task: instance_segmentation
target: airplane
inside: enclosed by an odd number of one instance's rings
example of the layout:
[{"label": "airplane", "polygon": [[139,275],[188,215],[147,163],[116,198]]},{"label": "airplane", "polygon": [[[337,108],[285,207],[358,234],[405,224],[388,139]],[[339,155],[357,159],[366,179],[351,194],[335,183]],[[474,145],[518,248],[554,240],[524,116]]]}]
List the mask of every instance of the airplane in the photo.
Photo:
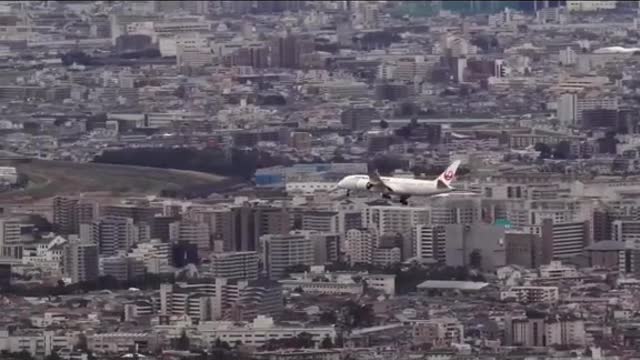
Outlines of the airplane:
[{"label": "airplane", "polygon": [[382,177],[376,172],[371,175],[349,175],[340,180],[336,186],[337,189],[342,189],[347,190],[347,197],[353,191],[363,190],[381,193],[383,197],[389,199],[393,196],[399,197],[400,203],[404,205],[408,205],[407,200],[412,196],[434,196],[458,191],[451,184],[455,178],[456,172],[460,164],[459,160],[452,163],[445,171],[434,180],[427,180],[403,178],[391,177]]}]

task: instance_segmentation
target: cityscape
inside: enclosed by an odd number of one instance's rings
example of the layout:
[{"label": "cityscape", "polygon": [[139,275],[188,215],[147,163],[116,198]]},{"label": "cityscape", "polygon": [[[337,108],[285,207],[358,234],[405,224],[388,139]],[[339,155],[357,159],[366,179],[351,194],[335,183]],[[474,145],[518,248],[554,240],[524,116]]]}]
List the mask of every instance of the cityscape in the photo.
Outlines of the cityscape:
[{"label": "cityscape", "polygon": [[217,0],[205,1],[49,1],[0,1],[0,309],[0,360],[521,360],[552,359],[615,360],[640,359],[640,0],[392,1]]}]

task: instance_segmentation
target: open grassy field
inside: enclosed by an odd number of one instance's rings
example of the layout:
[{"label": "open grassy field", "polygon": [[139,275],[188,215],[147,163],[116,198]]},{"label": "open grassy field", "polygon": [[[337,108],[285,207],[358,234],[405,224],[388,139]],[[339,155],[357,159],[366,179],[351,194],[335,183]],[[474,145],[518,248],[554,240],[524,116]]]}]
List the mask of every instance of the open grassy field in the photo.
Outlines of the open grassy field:
[{"label": "open grassy field", "polygon": [[30,179],[27,188],[0,193],[0,201],[7,200],[38,200],[47,198],[60,194],[105,193],[117,196],[132,194],[141,194],[156,195],[165,189],[172,189],[176,190],[197,187],[211,187],[212,192],[219,191],[228,185],[230,179],[220,176],[198,172],[120,165],[89,163],[78,163],[58,161],[33,160],[26,162],[10,160],[0,160],[0,166],[15,166],[19,174],[24,174]]}]

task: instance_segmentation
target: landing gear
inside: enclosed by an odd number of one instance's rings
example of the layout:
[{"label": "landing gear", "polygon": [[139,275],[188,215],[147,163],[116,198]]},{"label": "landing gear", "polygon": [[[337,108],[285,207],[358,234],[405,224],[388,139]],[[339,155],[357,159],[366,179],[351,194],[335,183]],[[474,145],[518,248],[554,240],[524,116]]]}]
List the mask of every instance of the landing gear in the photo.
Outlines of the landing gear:
[{"label": "landing gear", "polygon": [[406,206],[408,205],[408,201],[407,201],[409,197],[410,196],[401,196],[399,201],[400,201],[401,204]]},{"label": "landing gear", "polygon": [[391,200],[391,195],[389,194],[382,194],[382,198],[386,199]]},{"label": "landing gear", "polygon": [[346,197],[349,197],[350,195],[350,190],[347,190],[346,193]]}]

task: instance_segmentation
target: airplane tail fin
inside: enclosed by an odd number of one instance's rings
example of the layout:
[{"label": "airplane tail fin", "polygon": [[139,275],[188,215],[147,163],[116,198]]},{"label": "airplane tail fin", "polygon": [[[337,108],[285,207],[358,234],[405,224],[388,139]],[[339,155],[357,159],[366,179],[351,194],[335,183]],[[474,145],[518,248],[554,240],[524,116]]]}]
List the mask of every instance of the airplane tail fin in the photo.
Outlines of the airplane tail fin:
[{"label": "airplane tail fin", "polygon": [[450,184],[454,181],[456,173],[457,170],[460,164],[460,160],[456,160],[437,178],[438,184],[439,186],[443,185],[448,188],[452,187],[451,186]]}]

